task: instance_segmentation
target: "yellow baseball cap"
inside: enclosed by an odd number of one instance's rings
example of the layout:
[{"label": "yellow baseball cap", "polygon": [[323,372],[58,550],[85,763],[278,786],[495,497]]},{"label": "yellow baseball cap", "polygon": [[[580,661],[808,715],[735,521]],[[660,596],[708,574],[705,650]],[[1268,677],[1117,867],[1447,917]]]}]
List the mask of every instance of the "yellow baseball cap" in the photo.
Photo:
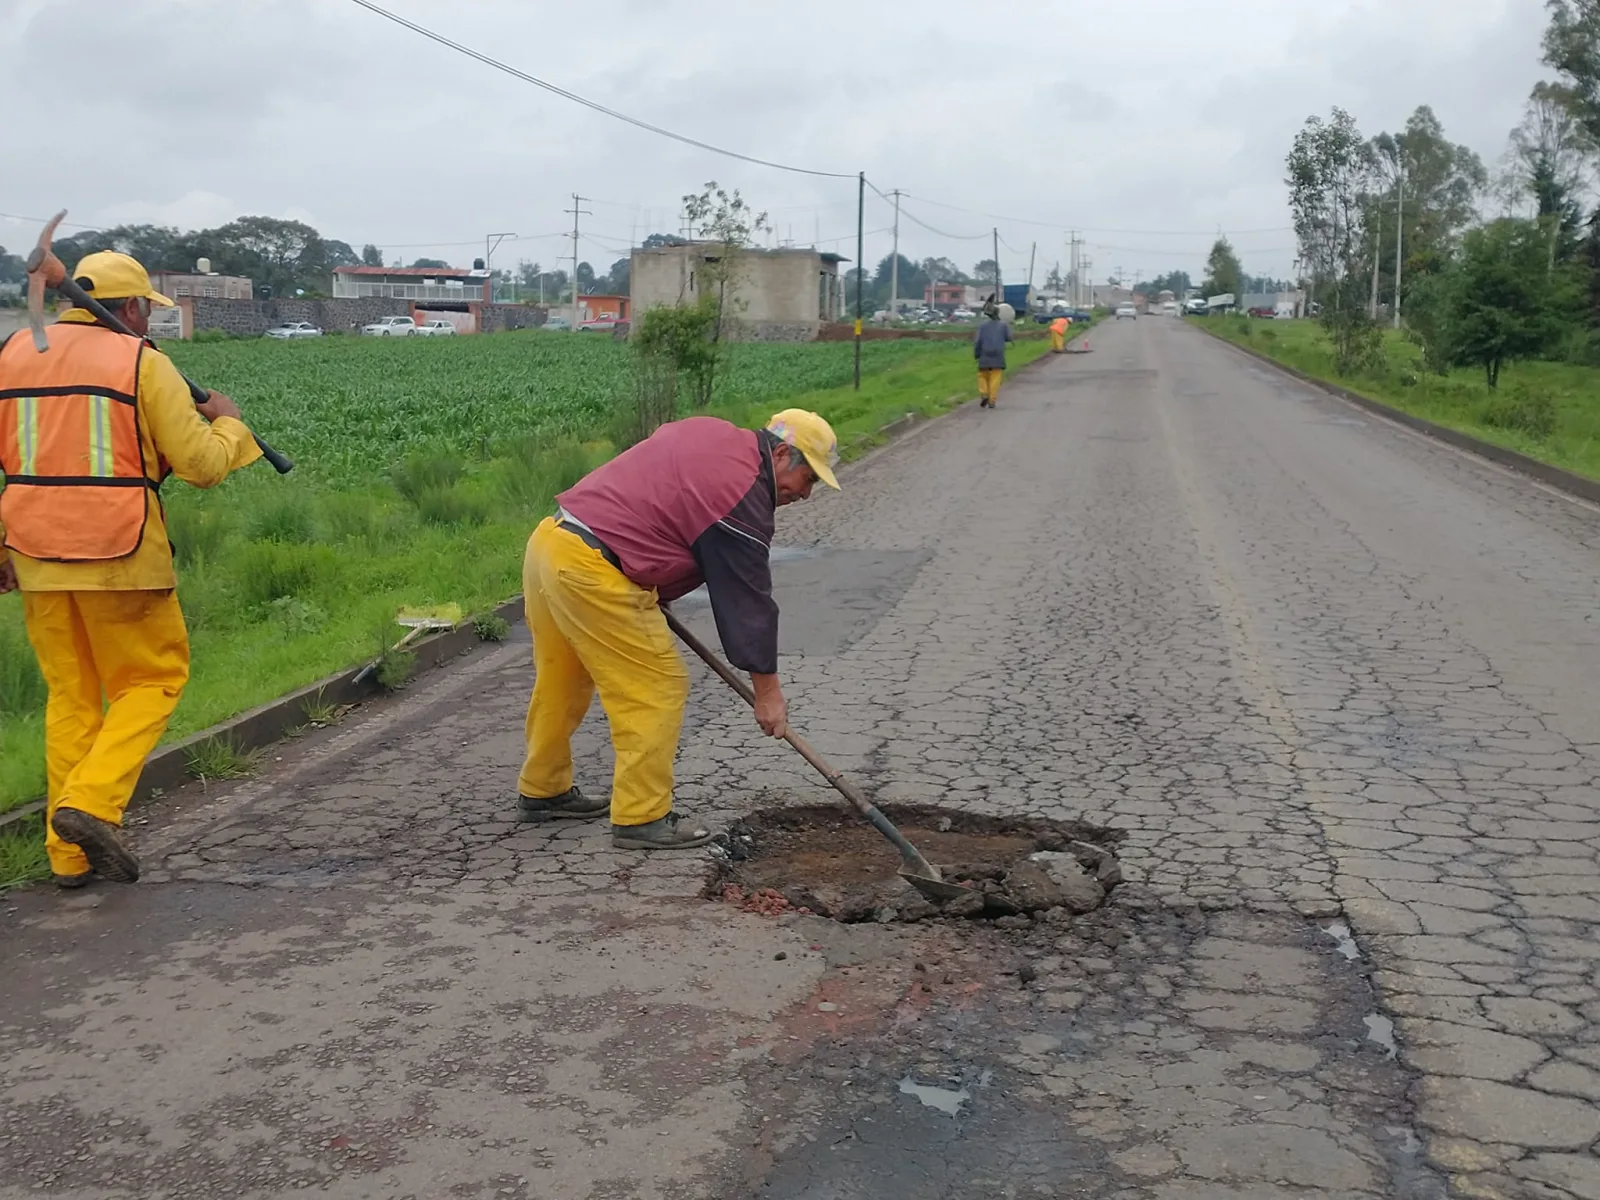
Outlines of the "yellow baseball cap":
[{"label": "yellow baseball cap", "polygon": [[839,457],[836,436],[828,423],[816,413],[800,409],[790,409],[774,414],[765,428],[784,442],[800,451],[818,478],[833,489],[840,490],[833,468]]},{"label": "yellow baseball cap", "polygon": [[112,251],[102,251],[89,254],[80,260],[71,277],[94,298],[102,301],[110,299],[145,298],[158,305],[173,306],[175,302],[154,290],[145,268],[131,256]]}]

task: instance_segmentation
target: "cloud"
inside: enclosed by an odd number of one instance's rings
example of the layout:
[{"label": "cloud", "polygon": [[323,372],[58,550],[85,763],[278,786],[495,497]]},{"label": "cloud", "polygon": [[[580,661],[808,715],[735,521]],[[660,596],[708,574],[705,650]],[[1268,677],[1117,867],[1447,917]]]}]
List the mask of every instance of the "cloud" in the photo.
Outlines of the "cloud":
[{"label": "cloud", "polygon": [[[911,256],[948,255],[968,265],[998,222],[1007,274],[1021,275],[1034,242],[1045,265],[1064,257],[1067,230],[1088,230],[1098,264],[1151,272],[1198,264],[1219,227],[1233,234],[1248,269],[1285,274],[1293,258],[1282,159],[1305,116],[1343,105],[1368,133],[1399,127],[1418,104],[1431,103],[1450,135],[1494,162],[1539,68],[1542,0],[1342,0],[1334,4],[1210,4],[1170,0],[1040,11],[925,0],[907,22],[902,6],[819,0],[800,6],[748,6],[733,20],[721,0],[621,0],[603,8],[482,0],[467,5],[385,0],[404,16],[602,103],[740,153],[847,175],[864,169],[877,186],[978,211],[907,206],[958,241],[903,221],[901,250]],[[583,256],[607,264],[631,236],[675,227],[681,196],[713,178],[774,213],[779,236],[841,238],[852,258],[856,181],[769,170],[664,140],[517,81],[349,4],[326,0],[127,0],[88,7],[80,0],[14,0],[0,15],[0,50],[21,74],[0,129],[0,162],[48,164],[40,171],[7,171],[4,209],[38,215],[68,204],[77,220],[213,224],[244,212],[297,217],[353,244],[403,245],[406,256],[468,257],[487,231],[518,231],[497,253],[547,260],[563,252],[572,192],[591,198]],[[868,191],[867,229],[890,225],[890,207]],[[887,234],[868,239],[869,261],[889,253]]]}]

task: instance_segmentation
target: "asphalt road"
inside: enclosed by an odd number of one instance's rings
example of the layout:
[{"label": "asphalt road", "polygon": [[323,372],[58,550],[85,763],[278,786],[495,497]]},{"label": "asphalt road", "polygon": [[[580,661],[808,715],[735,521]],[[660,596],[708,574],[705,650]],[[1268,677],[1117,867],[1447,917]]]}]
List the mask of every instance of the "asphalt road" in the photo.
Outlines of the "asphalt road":
[{"label": "asphalt road", "polygon": [[[260,780],[150,808],[138,832],[150,875],[134,889],[10,897],[0,938],[0,1196],[276,1197],[304,1190],[335,1197],[1116,1197],[1127,1200],[1407,1197],[1600,1197],[1600,629],[1600,512],[1351,409],[1171,320],[1149,318],[1092,331],[1092,353],[1052,359],[1008,382],[993,413],[966,406],[850,470],[845,490],[781,515],[784,665],[796,724],[883,799],[941,801],[978,811],[1090,820],[1123,829],[1127,883],[1101,913],[1047,934],[771,920],[700,900],[707,861],[613,853],[596,826],[517,828],[510,813],[528,678],[525,641],[479,651],[348,723],[284,747]],[[679,804],[709,817],[825,797],[796,758],[756,736],[749,715],[699,671],[680,763]],[[604,787],[603,724],[596,713],[580,735],[585,781]]]}]

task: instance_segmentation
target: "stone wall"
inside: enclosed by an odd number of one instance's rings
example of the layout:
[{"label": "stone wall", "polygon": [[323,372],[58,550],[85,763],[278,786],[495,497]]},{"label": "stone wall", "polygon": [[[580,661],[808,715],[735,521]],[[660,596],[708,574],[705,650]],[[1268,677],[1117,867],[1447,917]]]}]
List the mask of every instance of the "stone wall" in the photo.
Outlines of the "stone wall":
[{"label": "stone wall", "polygon": [[492,332],[536,328],[543,325],[547,318],[547,309],[517,304],[495,304],[482,307],[480,311],[479,326],[481,332]]},{"label": "stone wall", "polygon": [[328,299],[277,298],[269,300],[226,300],[211,298],[195,298],[184,301],[183,308],[192,315],[191,333],[214,328],[238,335],[260,335],[267,329],[287,321],[308,321],[327,331],[354,332],[364,325],[388,315],[411,315],[413,307],[409,300],[375,297]]}]

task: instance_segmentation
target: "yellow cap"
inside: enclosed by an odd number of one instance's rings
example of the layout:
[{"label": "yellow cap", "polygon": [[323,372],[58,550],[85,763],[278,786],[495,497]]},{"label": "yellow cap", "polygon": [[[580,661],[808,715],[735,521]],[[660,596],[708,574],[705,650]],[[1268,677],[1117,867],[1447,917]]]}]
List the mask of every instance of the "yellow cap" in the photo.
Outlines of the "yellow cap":
[{"label": "yellow cap", "polygon": [[801,452],[819,480],[835,489],[840,489],[833,470],[838,460],[837,438],[827,421],[816,413],[800,409],[788,409],[774,415],[766,426],[766,430]]},{"label": "yellow cap", "polygon": [[158,305],[174,306],[174,302],[154,290],[145,268],[135,258],[113,251],[102,251],[89,254],[82,259],[72,273],[72,278],[96,300],[145,298]]}]

